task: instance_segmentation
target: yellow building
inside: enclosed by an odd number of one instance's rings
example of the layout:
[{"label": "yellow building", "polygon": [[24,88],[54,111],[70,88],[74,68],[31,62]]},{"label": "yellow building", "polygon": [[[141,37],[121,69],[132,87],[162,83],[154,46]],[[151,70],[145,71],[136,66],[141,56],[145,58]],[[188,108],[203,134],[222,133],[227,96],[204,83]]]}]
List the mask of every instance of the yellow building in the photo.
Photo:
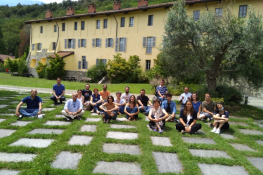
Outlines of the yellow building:
[{"label": "yellow building", "polygon": [[[121,3],[117,0],[114,3],[113,10],[108,11],[96,12],[96,8],[92,3],[88,9],[88,13],[82,14],[74,14],[74,7],[69,7],[66,12],[66,16],[53,18],[50,10],[46,11],[45,19],[26,21],[26,24],[30,24],[31,28],[30,39],[30,53],[27,61],[30,68],[30,72],[37,76],[35,69],[39,61],[46,64],[47,56],[57,53],[64,59],[66,63],[65,70],[67,70],[67,76],[84,77],[88,68],[96,64],[99,59],[103,59],[104,64],[109,59],[113,59],[113,55],[120,52],[124,58],[128,59],[130,55],[138,55],[141,60],[141,67],[145,70],[150,69],[153,65],[153,61],[159,52],[158,48],[162,47],[162,36],[164,32],[164,23],[167,12],[174,2],[152,5],[148,5],[148,0],[138,0],[138,6],[136,7],[121,9]],[[214,9],[220,15],[222,11],[219,4],[223,2],[219,0],[186,0],[187,12],[189,16],[193,16],[195,20],[199,20],[199,14],[208,9]],[[258,11],[263,10],[263,0],[237,0],[233,8],[233,13],[242,17],[247,17],[248,5],[252,5]]]}]

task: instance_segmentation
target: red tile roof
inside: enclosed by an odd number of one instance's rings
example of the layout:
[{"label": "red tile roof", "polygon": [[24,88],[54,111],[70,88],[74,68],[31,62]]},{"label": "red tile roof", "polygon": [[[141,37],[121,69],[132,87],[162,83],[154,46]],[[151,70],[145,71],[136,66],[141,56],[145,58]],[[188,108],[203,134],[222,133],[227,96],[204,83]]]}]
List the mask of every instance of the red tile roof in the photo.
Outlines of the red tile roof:
[{"label": "red tile roof", "polygon": [[4,55],[0,54],[0,62],[5,62],[3,61],[9,57],[11,59],[15,59],[15,57],[13,56],[8,55]]},{"label": "red tile roof", "polygon": [[[174,2],[170,2],[166,3],[163,3],[159,4],[151,5],[140,7],[134,7],[117,10],[112,10],[104,11],[93,13],[77,14],[68,16],[64,16],[60,17],[50,18],[35,20],[31,20],[24,22],[27,24],[29,24],[33,22],[49,21],[53,20],[62,19],[74,18],[79,17],[91,16],[102,15],[107,15],[119,13],[124,13],[134,11],[145,10],[158,8],[165,7],[169,7],[173,6]],[[202,3],[206,2],[219,1],[217,0],[186,0],[186,4]]]},{"label": "red tile roof", "polygon": [[[72,51],[60,51],[56,53],[57,54],[62,58],[64,58],[73,54],[75,53]],[[55,58],[55,54],[53,54],[52,53],[51,57]]]}]

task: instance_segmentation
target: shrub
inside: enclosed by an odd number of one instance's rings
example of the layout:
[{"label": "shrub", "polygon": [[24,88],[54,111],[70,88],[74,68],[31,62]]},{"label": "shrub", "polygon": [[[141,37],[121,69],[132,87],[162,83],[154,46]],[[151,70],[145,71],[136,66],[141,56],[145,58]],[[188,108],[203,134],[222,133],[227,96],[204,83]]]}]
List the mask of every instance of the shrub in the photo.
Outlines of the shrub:
[{"label": "shrub", "polygon": [[103,77],[107,75],[107,73],[106,69],[107,65],[102,62],[102,60],[99,60],[98,65],[95,65],[88,69],[87,73],[87,77],[92,78],[91,82],[94,83],[96,83],[100,81]]},{"label": "shrub", "polygon": [[5,70],[4,63],[0,63],[0,72],[5,72]]},{"label": "shrub", "polygon": [[46,73],[46,78],[49,79],[57,79],[55,78],[59,77],[63,78],[65,74],[64,68],[65,66],[65,61],[62,59],[61,58],[58,54],[55,54],[55,58],[54,58],[50,56],[49,59],[48,64],[47,62]]},{"label": "shrub", "polygon": [[226,104],[230,105],[234,104],[238,104],[242,102],[243,100],[243,94],[234,87],[226,85],[220,85],[216,87],[216,91],[218,92],[218,97],[220,98],[224,98],[225,105]]},{"label": "shrub", "polygon": [[26,73],[28,73],[28,68],[26,63],[26,59],[27,55],[25,52],[24,55],[20,56],[22,57],[17,60],[18,64],[18,72],[20,76],[21,74],[21,76]]},{"label": "shrub", "polygon": [[7,58],[6,60],[5,58],[4,64],[5,68],[9,69],[11,73],[12,72],[18,72],[18,59],[15,59],[13,60],[9,58]]},{"label": "shrub", "polygon": [[38,62],[38,67],[37,65],[36,70],[38,74],[39,78],[46,78],[46,70],[47,64],[45,64],[45,65],[40,62]]}]

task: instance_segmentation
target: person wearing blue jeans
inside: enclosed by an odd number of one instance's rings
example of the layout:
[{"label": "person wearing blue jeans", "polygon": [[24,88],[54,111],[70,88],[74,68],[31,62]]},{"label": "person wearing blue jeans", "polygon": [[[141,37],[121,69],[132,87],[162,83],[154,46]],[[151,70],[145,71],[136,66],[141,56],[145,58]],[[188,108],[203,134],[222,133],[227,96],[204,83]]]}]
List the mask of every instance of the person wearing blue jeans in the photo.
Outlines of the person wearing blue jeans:
[{"label": "person wearing blue jeans", "polygon": [[[139,109],[141,113],[142,111],[145,115],[149,115],[148,114],[151,108],[152,104],[148,97],[145,95],[145,91],[146,90],[142,89],[139,96],[137,97],[137,101],[139,105]],[[147,105],[149,104],[150,106]]]},{"label": "person wearing blue jeans", "polygon": [[139,111],[139,107],[136,101],[136,99],[134,95],[133,95],[129,98],[129,102],[126,105],[124,112],[126,113],[126,117],[129,121],[131,120],[135,121],[136,118],[138,118]]},{"label": "person wearing blue jeans", "polygon": [[166,95],[168,92],[167,87],[164,86],[165,81],[163,80],[160,81],[160,86],[156,87],[156,91],[158,95],[157,96],[161,103],[165,100],[166,100]]},{"label": "person wearing blue jeans", "polygon": [[57,84],[53,85],[53,94],[50,98],[53,102],[54,100],[54,104],[56,105],[58,104],[57,100],[61,101],[60,102],[61,105],[63,100],[64,101],[67,99],[64,97],[65,91],[65,87],[62,83],[61,85],[61,79],[59,76],[57,79]]},{"label": "person wearing blue jeans", "polygon": [[[37,95],[37,91],[36,89],[32,89],[31,91],[31,95],[24,98],[23,99],[17,106],[16,109],[16,114],[20,119],[25,116],[26,117],[33,117],[42,118],[43,116],[41,115],[42,105],[42,99],[38,96]],[[27,108],[21,108],[21,106],[25,103],[27,104]]]},{"label": "person wearing blue jeans", "polygon": [[121,94],[122,95],[120,91],[116,92],[116,97],[117,97],[114,101],[115,104],[119,107],[118,111],[118,115],[120,115],[124,113],[124,109],[126,104],[125,100],[121,98]]},{"label": "person wearing blue jeans", "polygon": [[110,123],[110,121],[111,119],[116,120],[117,116],[118,109],[119,109],[117,105],[114,103],[114,99],[111,95],[107,97],[107,102],[100,106],[101,111],[102,109],[103,123]]},{"label": "person wearing blue jeans", "polygon": [[176,104],[175,102],[170,99],[172,99],[172,95],[171,93],[167,93],[166,96],[167,100],[163,101],[163,102],[161,106],[169,115],[169,116],[166,120],[166,122],[170,121],[172,122],[174,120],[176,112]]},{"label": "person wearing blue jeans", "polygon": [[100,114],[99,108],[102,104],[102,100],[103,101],[101,97],[98,93],[98,89],[96,87],[93,91],[93,95],[91,97],[91,104],[93,108],[91,112],[94,113],[92,112],[97,112],[97,114]]}]

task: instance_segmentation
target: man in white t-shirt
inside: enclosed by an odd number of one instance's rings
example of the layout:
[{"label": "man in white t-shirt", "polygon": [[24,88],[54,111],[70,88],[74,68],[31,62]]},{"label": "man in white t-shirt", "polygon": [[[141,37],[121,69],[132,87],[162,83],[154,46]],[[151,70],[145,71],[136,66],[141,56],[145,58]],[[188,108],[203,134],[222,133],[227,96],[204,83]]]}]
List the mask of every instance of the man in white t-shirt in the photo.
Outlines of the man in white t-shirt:
[{"label": "man in white t-shirt", "polygon": [[81,101],[77,99],[78,95],[77,93],[73,93],[72,95],[72,99],[68,100],[65,104],[64,109],[61,113],[65,116],[66,120],[70,121],[71,120],[77,118],[75,119],[81,120],[81,117],[84,113],[83,106]]},{"label": "man in white t-shirt", "polygon": [[124,113],[124,109],[126,104],[125,100],[121,99],[121,95],[122,95],[120,91],[116,92],[116,96],[118,97],[114,100],[114,102],[119,108],[118,113],[118,115],[120,115]]},{"label": "man in white t-shirt", "polygon": [[181,104],[181,109],[185,109],[184,108],[186,101],[191,100],[191,95],[193,94],[189,93],[189,88],[187,87],[184,88],[184,93],[181,94],[179,98],[179,100]]},{"label": "man in white t-shirt", "polygon": [[123,99],[127,104],[129,101],[129,99],[132,94],[129,93],[129,88],[127,85],[125,88],[125,93],[121,95],[121,99]]}]

